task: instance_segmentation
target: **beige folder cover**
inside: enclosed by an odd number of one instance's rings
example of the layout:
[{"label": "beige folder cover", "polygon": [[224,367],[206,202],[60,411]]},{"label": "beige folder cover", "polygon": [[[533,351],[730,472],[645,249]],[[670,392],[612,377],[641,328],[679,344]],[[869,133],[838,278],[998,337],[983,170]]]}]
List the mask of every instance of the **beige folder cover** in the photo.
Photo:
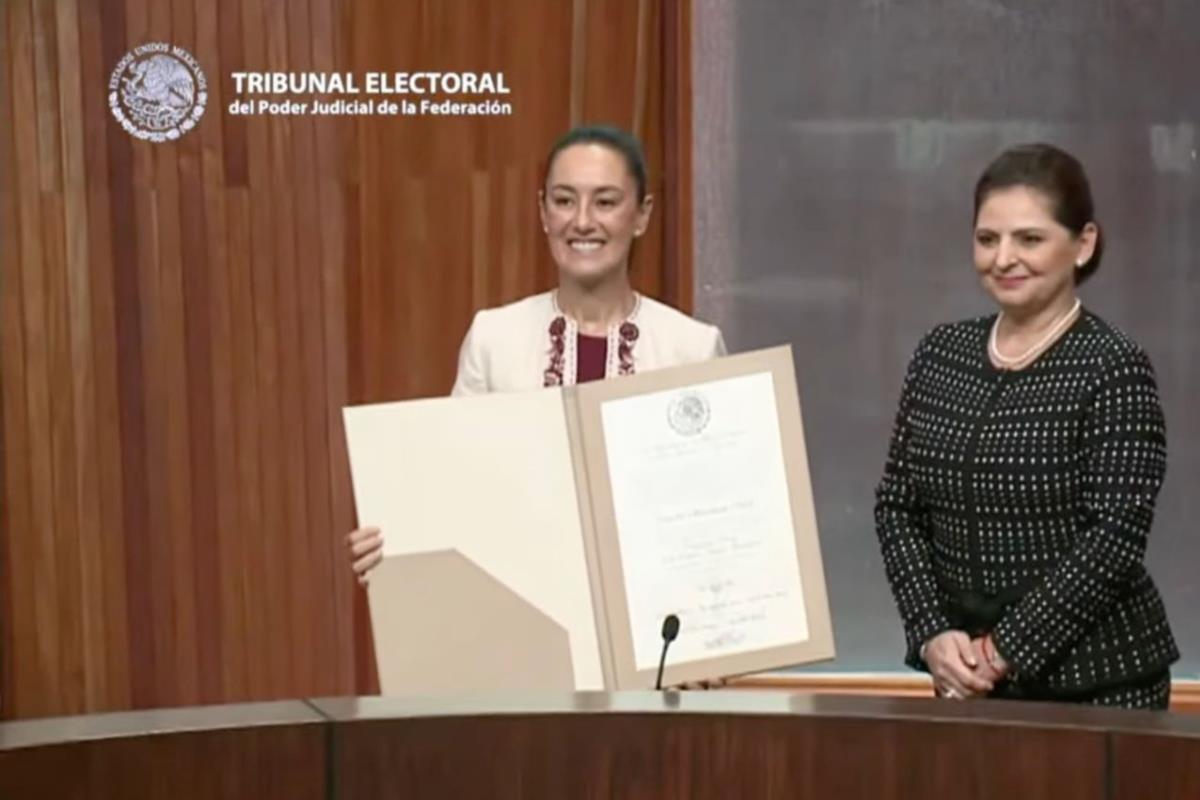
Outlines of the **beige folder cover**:
[{"label": "beige folder cover", "polygon": [[833,642],[790,347],[777,348],[565,389],[461,398],[443,398],[347,408],[344,413],[359,520],[385,530],[385,560],[371,576],[369,595],[381,684],[384,694],[495,688],[645,689],[654,685],[655,670],[636,665],[605,443],[603,412],[605,402],[764,372],[772,379],[802,593],[805,639],[770,649],[678,663],[668,660],[664,684],[731,675],[833,657]]},{"label": "beige folder cover", "polygon": [[[535,392],[432,399],[346,408],[344,414],[358,519],[384,530],[384,564],[370,577],[369,600],[382,691],[390,694],[437,688],[475,689],[501,685],[526,688],[533,678],[506,666],[506,651],[539,652],[545,619],[560,627],[570,642],[570,673],[554,680],[582,690],[604,687],[571,449],[561,391],[545,390]],[[462,561],[422,561],[434,573],[416,598],[403,579],[412,571],[391,563],[448,551],[458,553]],[[436,637],[415,639],[417,631],[442,630],[455,647],[442,649]],[[472,641],[458,635],[465,623],[477,634]],[[479,670],[496,672],[486,683],[478,681]],[[496,602],[497,591],[511,592],[510,601]],[[478,569],[472,576],[460,571],[464,562]],[[414,675],[415,664],[428,664],[428,672]],[[474,592],[487,577],[491,582],[486,592]],[[466,607],[475,611],[469,622],[463,618]]]}]

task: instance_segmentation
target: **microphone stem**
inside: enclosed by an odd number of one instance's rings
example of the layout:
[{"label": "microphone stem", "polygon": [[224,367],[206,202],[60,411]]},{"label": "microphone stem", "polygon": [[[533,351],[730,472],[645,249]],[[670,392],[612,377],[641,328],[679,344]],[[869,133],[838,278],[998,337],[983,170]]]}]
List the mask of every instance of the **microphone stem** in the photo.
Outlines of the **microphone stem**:
[{"label": "microphone stem", "polygon": [[663,646],[660,657],[655,685],[655,690],[662,690],[662,679],[667,651],[672,640],[670,639],[664,639]]}]

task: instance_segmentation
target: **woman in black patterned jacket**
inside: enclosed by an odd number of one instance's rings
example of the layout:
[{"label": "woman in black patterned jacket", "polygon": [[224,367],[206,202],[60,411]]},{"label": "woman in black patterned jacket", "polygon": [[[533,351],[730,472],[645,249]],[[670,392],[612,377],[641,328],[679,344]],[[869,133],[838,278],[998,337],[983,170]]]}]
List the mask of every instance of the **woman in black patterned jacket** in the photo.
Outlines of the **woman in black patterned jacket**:
[{"label": "woman in black patterned jacket", "polygon": [[1102,245],[1086,176],[1077,159],[1050,145],[1026,145],[1003,152],[980,177],[975,190],[974,263],[985,288],[1000,308],[993,316],[937,327],[921,341],[908,369],[875,512],[885,568],[906,629],[908,665],[929,670],[939,695],[952,698],[982,696],[1070,701],[1128,707],[1167,708],[1170,691],[1169,665],[1179,657],[1159,593],[1142,563],[1156,498],[1166,467],[1165,428],[1151,362],[1136,342],[1080,305],[1075,288],[1099,267]]}]

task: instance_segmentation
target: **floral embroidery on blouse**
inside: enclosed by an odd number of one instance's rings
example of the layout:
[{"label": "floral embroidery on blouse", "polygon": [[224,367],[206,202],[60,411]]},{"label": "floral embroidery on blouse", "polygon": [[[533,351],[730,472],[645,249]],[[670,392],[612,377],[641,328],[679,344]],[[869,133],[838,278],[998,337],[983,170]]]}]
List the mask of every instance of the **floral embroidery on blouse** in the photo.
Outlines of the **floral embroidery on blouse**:
[{"label": "floral embroidery on blouse", "polygon": [[[548,351],[549,363],[543,374],[543,387],[575,385],[577,377],[577,356],[578,324],[559,309],[556,294],[552,296],[555,315],[548,328],[550,343]],[[628,317],[618,325],[610,326],[607,333],[607,349],[605,378],[635,374],[634,348],[640,336],[640,331],[635,321],[641,305],[641,296],[635,293],[634,307]]]}]

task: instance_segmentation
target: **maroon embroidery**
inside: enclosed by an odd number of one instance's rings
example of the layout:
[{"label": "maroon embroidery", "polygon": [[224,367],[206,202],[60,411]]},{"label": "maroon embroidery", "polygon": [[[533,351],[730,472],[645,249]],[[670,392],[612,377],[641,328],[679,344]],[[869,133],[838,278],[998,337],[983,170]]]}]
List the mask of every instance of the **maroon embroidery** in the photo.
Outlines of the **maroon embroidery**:
[{"label": "maroon embroidery", "polygon": [[620,341],[618,345],[618,363],[619,375],[630,375],[634,373],[633,347],[639,336],[639,330],[635,323],[626,321],[619,328]]},{"label": "maroon embroidery", "polygon": [[[577,380],[577,327],[575,323],[567,319],[558,307],[556,294],[551,294],[555,316],[549,324],[550,347],[547,352],[549,363],[543,374],[543,387],[574,385]],[[632,320],[636,318],[641,302],[641,297],[635,293],[633,309],[627,319],[619,325],[609,327],[607,333],[605,377],[611,377],[635,374],[634,347],[640,336],[640,329]]]},{"label": "maroon embroidery", "polygon": [[544,373],[544,387],[563,386],[564,359],[565,349],[564,333],[567,327],[564,316],[558,316],[550,323],[549,332],[551,340],[551,346],[549,350],[550,362],[549,366]]}]

